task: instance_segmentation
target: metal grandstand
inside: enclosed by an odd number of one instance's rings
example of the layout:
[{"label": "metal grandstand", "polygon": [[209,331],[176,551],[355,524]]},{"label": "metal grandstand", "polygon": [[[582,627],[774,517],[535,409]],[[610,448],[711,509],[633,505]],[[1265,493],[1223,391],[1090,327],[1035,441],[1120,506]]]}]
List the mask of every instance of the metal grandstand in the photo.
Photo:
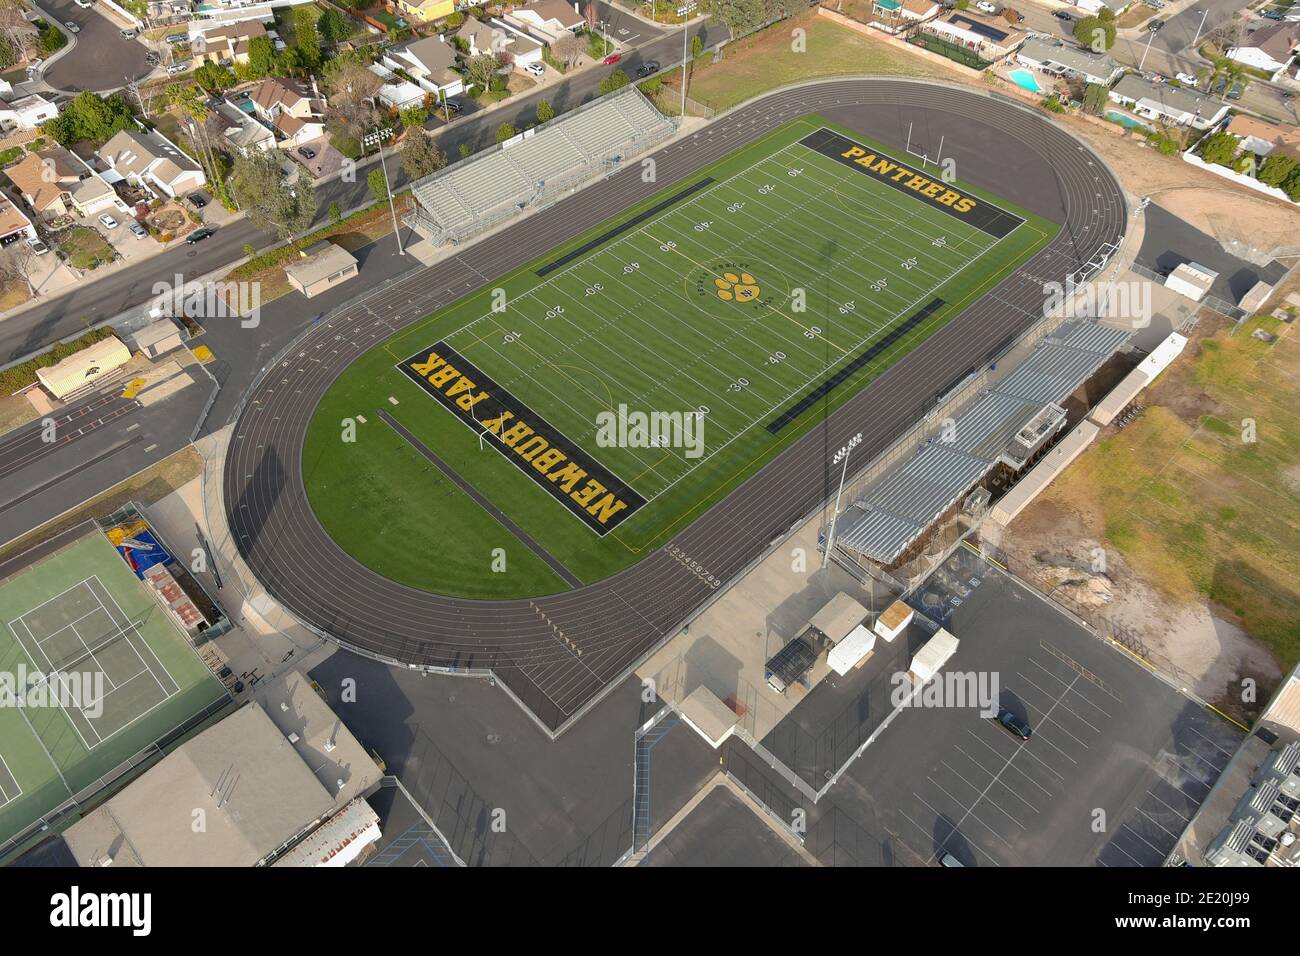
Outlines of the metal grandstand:
[{"label": "metal grandstand", "polygon": [[412,188],[417,204],[406,223],[435,245],[462,241],[485,231],[528,208],[545,205],[584,182],[616,168],[626,157],[640,153],[670,137],[676,128],[635,86],[600,98],[535,129],[528,130],[494,148],[417,181]]},{"label": "metal grandstand", "polygon": [[856,559],[866,558],[886,565],[894,563],[931,526],[1001,462],[1017,470],[1065,423],[1065,412],[1057,405],[1097,371],[1129,339],[1130,332],[1081,321],[1066,323],[1043,340],[1014,372],[966,405],[947,429],[925,441],[908,457],[869,485],[840,515],[835,526],[834,546]]}]

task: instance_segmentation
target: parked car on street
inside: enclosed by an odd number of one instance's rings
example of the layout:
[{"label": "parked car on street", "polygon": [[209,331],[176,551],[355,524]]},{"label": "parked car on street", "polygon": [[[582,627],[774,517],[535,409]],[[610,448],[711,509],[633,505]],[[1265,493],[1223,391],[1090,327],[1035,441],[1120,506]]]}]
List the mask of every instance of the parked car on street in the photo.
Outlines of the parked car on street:
[{"label": "parked car on street", "polygon": [[1182,84],[1190,86],[1196,86],[1198,81],[1195,76],[1185,73],[1180,72],[1176,74],[1176,79]]},{"label": "parked car on street", "polygon": [[186,244],[194,244],[210,237],[214,234],[214,230],[208,227],[204,227],[196,230],[188,235],[185,239]]},{"label": "parked car on street", "polygon": [[120,38],[127,40],[131,40],[135,38],[136,34],[135,30],[129,29],[124,29],[119,32]]},{"label": "parked car on street", "polygon": [[73,34],[77,34],[81,31],[79,25],[73,21],[67,21],[64,25],[68,32]]},{"label": "parked car on street", "polygon": [[640,66],[637,70],[637,77],[644,77],[657,72],[660,68],[660,64],[656,61],[647,61]]},{"label": "parked car on street", "polygon": [[606,56],[602,62],[606,65],[609,65],[617,63],[621,60],[621,55],[617,53],[613,53]]},{"label": "parked car on street", "polygon": [[1060,10],[1053,11],[1053,16],[1058,19],[1070,23],[1074,22],[1074,17],[1068,12]]}]

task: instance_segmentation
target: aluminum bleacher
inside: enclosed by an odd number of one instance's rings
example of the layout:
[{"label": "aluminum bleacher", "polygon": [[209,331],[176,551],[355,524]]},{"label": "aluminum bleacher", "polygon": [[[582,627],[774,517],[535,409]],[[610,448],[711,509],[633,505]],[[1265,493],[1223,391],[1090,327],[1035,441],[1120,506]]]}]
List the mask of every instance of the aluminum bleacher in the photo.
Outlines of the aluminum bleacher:
[{"label": "aluminum bleacher", "polygon": [[534,130],[527,131],[486,152],[454,164],[415,183],[412,190],[418,206],[407,218],[408,224],[435,245],[464,240],[489,229],[528,208],[544,205],[584,182],[615,168],[624,158],[644,151],[671,136],[676,127],[633,86],[574,110]]}]

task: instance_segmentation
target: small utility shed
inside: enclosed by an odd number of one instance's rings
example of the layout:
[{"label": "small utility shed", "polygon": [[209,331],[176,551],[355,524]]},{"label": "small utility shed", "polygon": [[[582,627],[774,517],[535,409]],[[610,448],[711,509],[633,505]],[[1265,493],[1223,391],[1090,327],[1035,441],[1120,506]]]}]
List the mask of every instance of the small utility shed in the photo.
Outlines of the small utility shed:
[{"label": "small utility shed", "polygon": [[937,674],[957,650],[959,643],[958,639],[945,629],[940,628],[914,656],[909,669],[918,684],[925,684]]},{"label": "small utility shed", "polygon": [[180,331],[170,319],[163,318],[144,327],[134,334],[132,338],[136,350],[152,359],[179,347],[183,344]]},{"label": "small utility shed", "polygon": [[328,241],[321,241],[308,248],[305,257],[286,266],[285,273],[290,284],[307,298],[311,298],[358,274],[357,260],[346,250]]},{"label": "small utility shed", "polygon": [[809,626],[817,631],[826,644],[833,647],[851,633],[868,615],[868,611],[855,599],[843,592],[839,592],[810,619]]},{"label": "small utility shed", "polygon": [[1194,262],[1189,262],[1178,265],[1166,279],[1165,287],[1198,302],[1208,293],[1218,277],[1218,273]]}]

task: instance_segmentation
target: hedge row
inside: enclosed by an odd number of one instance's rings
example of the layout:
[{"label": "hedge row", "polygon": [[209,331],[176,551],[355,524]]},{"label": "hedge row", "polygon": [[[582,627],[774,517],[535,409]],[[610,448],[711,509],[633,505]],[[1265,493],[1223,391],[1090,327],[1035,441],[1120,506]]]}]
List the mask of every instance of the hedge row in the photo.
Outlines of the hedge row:
[{"label": "hedge row", "polygon": [[360,220],[374,211],[372,205],[343,219],[338,222],[321,228],[298,240],[296,244],[288,244],[253,257],[230,272],[227,278],[238,281],[251,278],[267,269],[279,266],[291,260],[299,257],[299,252],[319,241],[346,230],[348,226]]},{"label": "hedge row", "polygon": [[0,395],[10,395],[37,382],[36,373],[38,369],[47,368],[91,345],[113,335],[112,328],[102,327],[91,331],[75,340],[59,344],[33,359],[0,372]]}]

